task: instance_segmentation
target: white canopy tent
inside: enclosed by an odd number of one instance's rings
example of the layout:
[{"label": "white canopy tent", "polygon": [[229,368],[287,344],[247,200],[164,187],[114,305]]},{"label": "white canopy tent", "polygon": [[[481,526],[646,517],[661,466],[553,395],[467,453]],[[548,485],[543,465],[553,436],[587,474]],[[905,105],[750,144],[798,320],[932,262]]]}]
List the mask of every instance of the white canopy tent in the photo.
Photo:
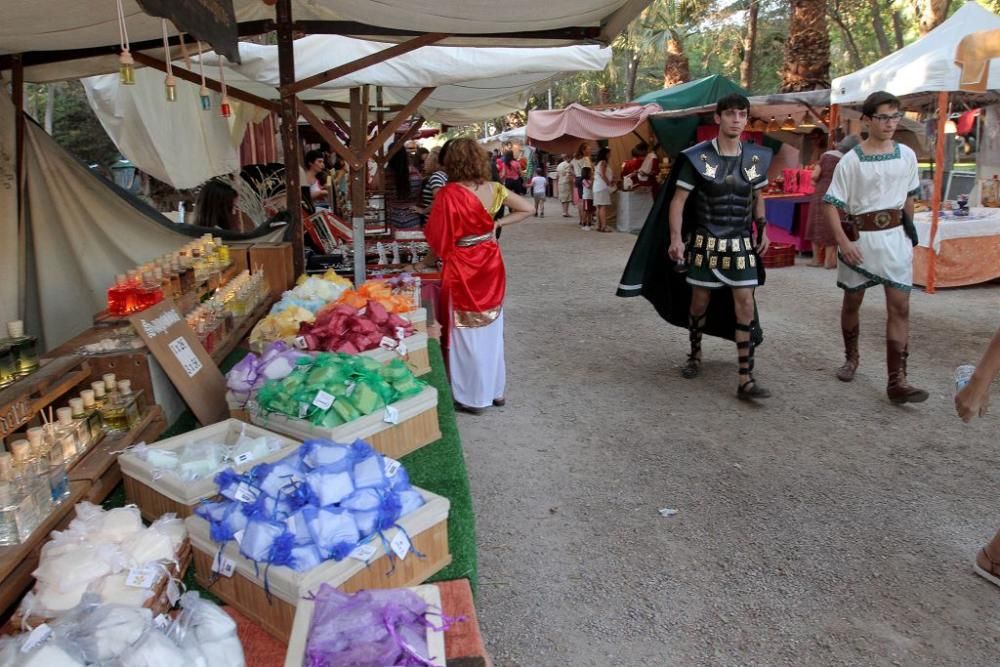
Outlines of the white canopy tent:
[{"label": "white canopy tent", "polygon": [[[965,3],[955,14],[922,38],[903,48],[860,70],[832,80],[831,102],[835,104],[860,104],[871,92],[885,90],[901,98],[913,95],[960,91],[961,68],[955,63],[956,48],[965,36],[984,30],[1000,28],[1000,17],[975,2]],[[990,61],[987,88],[992,91],[1000,90],[1000,60]]]},{"label": "white canopy tent", "polygon": [[[608,45],[651,0],[550,0],[542,4],[532,0],[508,0],[499,6],[494,0],[291,0],[292,15],[300,32],[357,36],[381,42],[399,42],[421,33],[443,33],[449,36],[439,43],[452,46],[552,47],[590,42]],[[8,54],[94,49],[93,53],[79,52],[73,60],[53,63],[53,58],[28,59],[24,80],[39,83],[78,78],[117,71],[118,59],[111,47],[117,47],[119,35],[115,2],[108,0],[34,0],[30,2],[7,3],[0,26],[0,56]],[[232,0],[243,35],[272,31],[275,7],[260,0]],[[129,37],[134,45],[158,41],[162,36],[161,20],[144,13],[135,0],[122,0]],[[177,34],[171,24],[167,34]]]},{"label": "white canopy tent", "polygon": [[[416,109],[421,117],[446,124],[457,125],[497,116],[523,107],[533,89],[567,72],[605,69],[612,49],[591,45],[535,49],[480,48],[427,46],[305,91],[301,96],[307,102],[349,102],[350,88],[365,84],[381,86],[385,105],[405,105],[424,87],[436,88]],[[239,169],[238,146],[255,107],[234,102],[235,116],[227,121],[216,113],[203,112],[198,103],[198,85],[184,81],[177,81],[178,102],[170,104],[163,101],[163,73],[149,69],[138,70],[135,85],[121,85],[117,74],[100,75],[83,80],[91,106],[119,149],[140,169],[178,188],[191,188],[215,176]],[[297,69],[304,78],[383,50],[390,45],[336,36],[316,35],[294,41]],[[225,79],[230,89],[240,89],[263,99],[278,100],[278,47],[240,43],[242,64],[225,63]],[[207,72],[217,75],[220,57],[213,53],[204,55]]]}]

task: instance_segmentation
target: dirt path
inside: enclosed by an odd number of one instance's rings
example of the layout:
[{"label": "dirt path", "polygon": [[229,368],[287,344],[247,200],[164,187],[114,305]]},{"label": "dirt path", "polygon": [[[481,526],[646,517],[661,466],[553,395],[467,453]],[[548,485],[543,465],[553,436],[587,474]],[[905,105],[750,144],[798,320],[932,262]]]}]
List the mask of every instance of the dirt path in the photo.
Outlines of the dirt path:
[{"label": "dirt path", "polygon": [[[891,406],[884,397],[884,296],[872,291],[862,313],[861,370],[851,386],[832,378],[842,358],[838,319],[839,295],[832,272],[800,266],[773,271],[759,296],[766,339],[757,356],[758,378],[776,394],[764,407],[746,406],[735,399],[735,348],[727,342],[706,338],[704,374],[694,382],[681,379],[677,370],[686,352],[686,332],[665,326],[645,300],[613,296],[634,236],[578,231],[574,221],[551,215],[505,231],[502,243],[510,275],[506,307],[509,406],[479,417],[459,416],[477,512],[481,587],[477,604],[485,637],[498,667],[713,665],[997,665],[1000,654],[1000,590],[971,573],[973,554],[999,526],[1000,415],[966,426],[953,415],[951,377],[955,365],[977,358],[1000,319],[1000,286],[913,295],[911,379],[933,396],[916,408]],[[657,514],[664,507],[680,510],[672,519]]]}]

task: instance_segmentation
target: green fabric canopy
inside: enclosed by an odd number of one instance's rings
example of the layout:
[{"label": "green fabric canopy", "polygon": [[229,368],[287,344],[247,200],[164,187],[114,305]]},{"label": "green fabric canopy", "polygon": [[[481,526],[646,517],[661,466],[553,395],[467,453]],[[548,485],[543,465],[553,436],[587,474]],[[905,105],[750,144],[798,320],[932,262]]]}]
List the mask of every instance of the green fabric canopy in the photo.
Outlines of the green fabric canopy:
[{"label": "green fabric canopy", "polygon": [[[668,88],[649,92],[637,98],[633,101],[640,104],[657,103],[664,111],[688,109],[715,103],[719,99],[733,93],[749,96],[747,91],[734,82],[721,75],[712,75]],[[651,117],[650,121],[661,147],[671,156],[675,156],[692,142],[700,119],[696,115],[682,118],[661,118]]]}]

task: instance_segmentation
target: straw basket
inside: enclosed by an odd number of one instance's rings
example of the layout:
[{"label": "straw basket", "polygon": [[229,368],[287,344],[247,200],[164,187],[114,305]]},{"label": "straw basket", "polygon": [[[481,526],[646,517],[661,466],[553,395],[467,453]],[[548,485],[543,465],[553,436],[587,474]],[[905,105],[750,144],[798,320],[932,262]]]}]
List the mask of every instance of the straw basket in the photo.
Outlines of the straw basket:
[{"label": "straw basket", "polygon": [[[186,481],[172,473],[162,474],[151,465],[135,454],[127,451],[119,455],[118,462],[122,472],[126,498],[137,505],[145,519],[152,521],[171,511],[181,518],[189,516],[201,501],[219,494],[212,475],[202,479]],[[263,457],[232,466],[240,474],[261,463],[276,461],[296,451],[301,442],[236,419],[231,419],[155,443],[150,448],[169,451],[175,451],[191,442],[214,442],[234,445],[242,433],[251,438],[267,437],[276,439],[280,444],[280,449]]]},{"label": "straw basket", "polygon": [[796,250],[794,244],[780,243],[771,243],[769,247],[762,257],[765,268],[781,268],[795,265],[795,260]]},{"label": "straw basket", "polygon": [[[450,505],[448,499],[418,488],[426,504],[396,522],[405,529],[415,550],[423,554],[423,559],[410,552],[405,559],[390,562],[380,540],[371,542],[376,551],[368,563],[350,558],[340,561],[327,561],[308,571],[300,573],[286,567],[258,565],[240,555],[237,543],[230,541],[222,547],[211,539],[209,523],[197,515],[188,517],[186,521],[194,551],[195,576],[198,583],[251,619],[281,641],[288,643],[300,599],[324,583],[346,592],[375,588],[396,588],[417,585],[449,565],[451,560],[448,544],[447,522]],[[220,554],[235,566],[231,577],[224,577],[213,572],[213,564]],[[386,530],[386,539],[391,541],[399,529]]]},{"label": "straw basket", "polygon": [[363,352],[360,355],[372,358],[383,364],[387,364],[397,358],[402,358],[408,368],[414,375],[418,376],[429,373],[431,369],[428,346],[428,338],[426,333],[417,332],[410,336],[404,338],[402,342],[406,348],[406,354],[400,355],[398,351],[379,348]]},{"label": "straw basket", "polygon": [[274,413],[263,415],[252,401],[249,405],[251,421],[255,424],[298,440],[321,438],[341,443],[350,443],[358,439],[363,439],[379,452],[396,460],[405,455],[437,440],[441,437],[437,408],[438,400],[437,389],[427,386],[421,393],[393,404],[399,415],[399,423],[393,424],[384,422],[384,411],[381,410],[334,428],[317,427],[309,422]]}]

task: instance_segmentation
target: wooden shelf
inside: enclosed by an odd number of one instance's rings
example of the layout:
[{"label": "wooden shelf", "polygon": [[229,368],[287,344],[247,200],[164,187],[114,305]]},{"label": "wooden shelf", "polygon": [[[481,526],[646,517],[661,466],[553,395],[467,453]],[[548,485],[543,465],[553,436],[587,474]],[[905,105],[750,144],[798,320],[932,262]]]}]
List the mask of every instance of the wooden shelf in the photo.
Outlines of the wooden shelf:
[{"label": "wooden shelf", "polygon": [[239,344],[249,333],[259,320],[267,314],[271,306],[271,299],[266,299],[261,303],[230,332],[230,333],[221,344],[217,344],[210,355],[217,365],[221,363]]},{"label": "wooden shelf", "polygon": [[73,355],[52,360],[45,364],[33,374],[0,391],[0,438],[4,438],[29,422],[39,411],[88,378],[90,374],[90,366],[80,356]]}]

